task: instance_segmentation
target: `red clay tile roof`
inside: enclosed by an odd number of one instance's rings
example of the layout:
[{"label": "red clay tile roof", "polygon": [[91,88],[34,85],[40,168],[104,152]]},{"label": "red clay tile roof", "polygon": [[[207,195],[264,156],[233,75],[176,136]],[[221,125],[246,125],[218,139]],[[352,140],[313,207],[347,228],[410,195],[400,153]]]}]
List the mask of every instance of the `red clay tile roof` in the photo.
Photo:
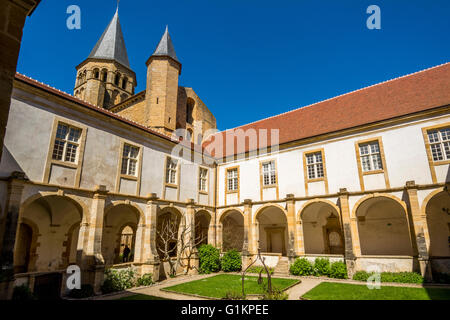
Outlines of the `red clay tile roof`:
[{"label": "red clay tile roof", "polygon": [[199,145],[185,141],[180,141],[173,138],[169,136],[144,126],[105,109],[91,104],[87,102],[77,98],[69,94],[52,87],[33,79],[16,72],[15,79],[33,86],[44,90],[49,93],[53,94],[70,101],[76,103],[81,106],[100,113],[137,128],[146,132],[157,136],[176,144],[180,143],[187,147],[198,152],[202,152],[203,148]]},{"label": "red clay tile roof", "polygon": [[[390,119],[450,104],[450,62],[441,65],[408,75],[371,86],[285,113],[218,133],[203,144],[216,158],[220,158],[220,137],[224,138],[223,149],[223,155],[231,155],[254,150],[256,146],[249,147],[248,142],[238,150],[237,146],[232,147],[230,152],[226,153],[226,145],[232,146],[234,138],[225,139],[227,134],[232,134],[237,130],[258,129],[267,129],[268,145],[270,145],[270,129],[279,129],[279,144],[290,142],[329,133]],[[259,148],[266,147],[265,143],[261,141]]]}]

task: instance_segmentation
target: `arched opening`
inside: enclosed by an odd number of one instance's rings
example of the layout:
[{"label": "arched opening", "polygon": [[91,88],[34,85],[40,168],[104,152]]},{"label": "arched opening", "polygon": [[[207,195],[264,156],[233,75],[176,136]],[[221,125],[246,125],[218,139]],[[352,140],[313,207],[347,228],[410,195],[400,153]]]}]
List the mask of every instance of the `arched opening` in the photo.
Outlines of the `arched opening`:
[{"label": "arched opening", "polygon": [[119,86],[120,82],[121,75],[120,73],[116,73],[115,76],[114,80],[114,84],[117,86]]},{"label": "arched opening", "polygon": [[128,79],[127,77],[124,77],[122,81],[122,89],[126,90],[127,89]]},{"label": "arched opening", "polygon": [[431,198],[426,205],[425,209],[430,239],[430,250],[429,255],[433,257],[450,257],[450,216],[449,212],[450,208],[450,195],[445,191],[438,193]]},{"label": "arched opening", "polygon": [[283,210],[276,206],[268,206],[257,212],[256,216],[259,245],[261,252],[268,253],[281,253],[284,257],[287,253],[288,238],[287,221],[286,216]]},{"label": "arched opening", "polygon": [[94,77],[95,79],[99,79],[100,75],[99,69],[97,68],[96,67],[93,71]]},{"label": "arched opening", "polygon": [[14,260],[14,273],[24,273],[30,271],[30,260],[33,232],[32,228],[26,223],[20,223],[18,231],[18,240],[16,244],[16,254]]},{"label": "arched opening", "polygon": [[156,242],[158,254],[160,258],[164,261],[167,259],[167,256],[172,257],[177,257],[177,250],[178,238],[180,226],[182,215],[178,210],[172,208],[168,208],[160,211],[157,218],[157,227]]},{"label": "arched opening", "polygon": [[305,254],[344,254],[344,243],[343,234],[340,221],[339,214],[336,208],[327,202],[318,201],[310,204],[305,207],[300,214],[302,223]]},{"label": "arched opening", "polygon": [[108,70],[104,69],[102,71],[101,77],[101,81],[106,82],[107,80],[107,71]]},{"label": "arched opening", "polygon": [[408,256],[412,256],[412,249],[408,224],[406,217],[406,213],[402,205],[397,201],[388,197],[381,196],[369,198],[361,203],[356,210],[356,214],[361,252],[362,255],[385,255]]},{"label": "arched opening", "polygon": [[195,215],[195,242],[199,246],[203,244],[208,244],[208,235],[210,224],[211,217],[210,214],[206,211],[198,211]]},{"label": "arched opening", "polygon": [[83,212],[82,207],[74,200],[65,196],[52,195],[37,198],[29,203],[25,203],[21,209],[21,223],[19,227],[18,241],[15,246],[14,252],[15,268],[28,271],[49,272],[64,269],[71,263],[77,263],[77,254],[81,249],[77,248],[79,227],[82,220]]},{"label": "arched opening", "polygon": [[191,98],[187,98],[186,113],[186,122],[190,124],[194,123],[193,122],[193,112],[195,104],[195,101]]},{"label": "arched opening", "polygon": [[232,249],[242,252],[243,248],[244,240],[244,218],[241,212],[237,210],[230,210],[223,214],[220,220],[220,225],[222,237],[222,251],[226,252]]},{"label": "arched opening", "polygon": [[[133,262],[135,253],[135,240],[137,227],[141,222],[141,214],[137,208],[129,204],[117,204],[106,209],[102,242],[102,254],[106,264],[109,265],[127,262]],[[124,250],[129,252],[126,257],[124,254]],[[129,251],[124,249],[128,247]]]}]

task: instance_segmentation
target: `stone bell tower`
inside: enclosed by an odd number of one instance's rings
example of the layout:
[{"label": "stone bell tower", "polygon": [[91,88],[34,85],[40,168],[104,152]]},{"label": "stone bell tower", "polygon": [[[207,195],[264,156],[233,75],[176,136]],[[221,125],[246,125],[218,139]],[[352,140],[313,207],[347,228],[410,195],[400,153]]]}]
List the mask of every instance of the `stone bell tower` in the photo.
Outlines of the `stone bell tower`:
[{"label": "stone bell tower", "polygon": [[178,83],[178,79],[181,72],[181,64],[176,55],[173,44],[168,31],[167,27],[156,49],[150,58],[146,61],[147,69],[147,79],[145,108],[146,118],[146,122],[149,126],[166,134],[170,134],[176,129],[177,115]]},{"label": "stone bell tower", "polygon": [[119,18],[118,7],[113,18],[99,40],[86,60],[76,67],[77,71],[77,76],[74,91],[74,96],[97,106],[108,109],[126,99],[134,94],[134,90],[137,84],[135,73],[131,70]]}]

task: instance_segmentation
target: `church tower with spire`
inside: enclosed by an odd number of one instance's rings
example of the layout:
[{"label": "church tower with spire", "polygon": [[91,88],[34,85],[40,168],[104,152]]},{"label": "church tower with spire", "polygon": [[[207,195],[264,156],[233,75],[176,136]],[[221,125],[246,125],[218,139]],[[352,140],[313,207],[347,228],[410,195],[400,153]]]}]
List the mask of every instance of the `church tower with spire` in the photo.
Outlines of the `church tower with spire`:
[{"label": "church tower with spire", "polygon": [[181,64],[177,58],[173,44],[168,31],[167,27],[156,49],[146,63],[147,67],[147,82],[145,103],[146,123],[150,124],[153,128],[158,130],[166,134],[171,134],[177,127],[177,111],[179,87],[178,84],[178,79],[181,72]]},{"label": "church tower with spire", "polygon": [[94,105],[108,109],[133,95],[137,84],[135,73],[131,70],[129,62],[119,18],[118,7],[113,18],[99,40],[86,60],[76,67],[77,71],[77,76],[74,91],[74,96],[90,103]]}]

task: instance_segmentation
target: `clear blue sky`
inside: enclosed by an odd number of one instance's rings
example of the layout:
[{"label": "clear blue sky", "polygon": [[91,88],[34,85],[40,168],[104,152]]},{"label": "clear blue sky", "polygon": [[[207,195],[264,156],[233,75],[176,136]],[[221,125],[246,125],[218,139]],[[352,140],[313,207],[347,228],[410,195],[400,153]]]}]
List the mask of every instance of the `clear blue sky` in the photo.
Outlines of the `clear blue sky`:
[{"label": "clear blue sky", "polygon": [[[167,23],[178,57],[183,65],[180,85],[193,88],[214,114],[221,130],[234,127],[287,111],[373,84],[450,61],[450,0],[279,0],[275,1],[255,0],[184,0],[164,1],[142,0],[120,0],[120,17],[132,69],[136,72],[138,81],[137,93],[145,88],[146,60],[154,51]],[[75,67],[87,57],[114,14],[117,0],[43,0],[26,23],[18,66],[18,71],[64,91],[72,93],[75,80]],[[66,8],[72,4],[80,5],[82,15],[82,30],[67,30],[66,25]],[[381,30],[366,29],[366,8],[374,3],[381,8]]]}]

